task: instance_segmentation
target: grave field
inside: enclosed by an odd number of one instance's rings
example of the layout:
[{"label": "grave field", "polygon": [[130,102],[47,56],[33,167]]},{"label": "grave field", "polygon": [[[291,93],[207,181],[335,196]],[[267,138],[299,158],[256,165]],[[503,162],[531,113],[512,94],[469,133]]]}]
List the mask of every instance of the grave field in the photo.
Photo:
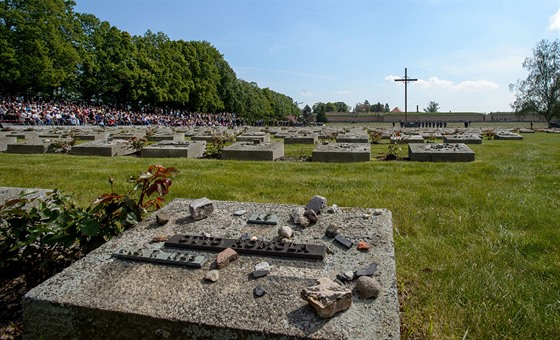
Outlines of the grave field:
[{"label": "grave field", "polygon": [[[476,160],[468,163],[435,163],[390,161],[386,162],[336,163],[246,161],[242,162],[212,159],[114,157],[108,162],[106,157],[47,154],[28,155],[0,153],[0,186],[57,188],[73,194],[79,204],[87,205],[102,193],[110,192],[109,177],[113,176],[115,192],[126,193],[131,188],[125,179],[146,170],[147,165],[156,163],[179,169],[180,173],[174,180],[167,199],[207,197],[212,200],[290,204],[306,204],[315,194],[326,197],[329,203],[347,207],[382,207],[392,211],[399,296],[401,307],[401,334],[403,338],[511,338],[554,339],[560,334],[560,195],[560,134],[535,133],[523,135],[524,141],[485,140],[479,145],[468,145],[476,154]],[[309,146],[294,145],[286,148],[286,155],[312,154]],[[372,156],[387,151],[388,144],[372,145]],[[406,156],[406,145],[401,152]]]}]

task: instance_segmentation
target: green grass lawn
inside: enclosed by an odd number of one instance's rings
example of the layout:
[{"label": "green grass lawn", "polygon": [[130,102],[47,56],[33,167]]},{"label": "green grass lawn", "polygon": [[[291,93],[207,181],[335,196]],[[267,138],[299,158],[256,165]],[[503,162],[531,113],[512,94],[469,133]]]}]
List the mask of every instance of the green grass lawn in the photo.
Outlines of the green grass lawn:
[{"label": "green grass lawn", "polygon": [[[100,194],[109,191],[108,176],[115,177],[115,190],[122,192],[128,190],[127,177],[145,171],[149,165],[155,163],[178,168],[181,173],[174,180],[168,200],[179,197],[274,203],[306,204],[313,195],[321,195],[340,206],[387,208],[392,210],[403,338],[473,338],[552,339],[560,336],[560,134],[524,134],[525,141],[483,141],[483,145],[470,145],[476,154],[476,161],[468,163],[432,163],[371,161],[366,163],[258,162],[209,160],[82,157],[67,155],[30,155],[0,154],[0,186],[58,188],[74,194],[80,204],[87,205]],[[286,155],[310,155],[314,146],[286,145]],[[372,154],[386,151],[387,144],[375,145]]]}]

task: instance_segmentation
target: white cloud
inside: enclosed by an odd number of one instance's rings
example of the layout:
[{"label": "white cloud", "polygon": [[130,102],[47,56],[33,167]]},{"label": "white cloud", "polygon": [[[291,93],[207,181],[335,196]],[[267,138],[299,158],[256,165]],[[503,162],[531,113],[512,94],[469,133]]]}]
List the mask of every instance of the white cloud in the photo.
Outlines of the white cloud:
[{"label": "white cloud", "polygon": [[[432,89],[433,88],[442,89],[446,89],[459,91],[464,90],[490,90],[499,88],[499,86],[494,82],[483,79],[478,80],[474,81],[463,81],[457,84],[453,82],[448,80],[440,79],[437,77],[432,77],[426,80],[422,79],[411,83],[412,85],[424,88]],[[400,77],[390,75],[384,78],[386,79],[384,80],[393,81],[396,79],[400,79]]]},{"label": "white cloud", "polygon": [[386,76],[384,79],[388,81],[393,81],[397,79],[401,79],[401,77],[392,75],[388,75],[390,76]]},{"label": "white cloud", "polygon": [[351,91],[347,90],[338,90],[340,91],[335,91],[333,92],[334,94],[343,95],[351,94]]},{"label": "white cloud", "polygon": [[551,30],[560,30],[560,8],[556,13],[549,18],[549,25],[548,29]]},{"label": "white cloud", "polygon": [[300,93],[301,96],[304,97],[313,97],[314,95],[313,93],[309,92],[306,90],[302,90]]}]

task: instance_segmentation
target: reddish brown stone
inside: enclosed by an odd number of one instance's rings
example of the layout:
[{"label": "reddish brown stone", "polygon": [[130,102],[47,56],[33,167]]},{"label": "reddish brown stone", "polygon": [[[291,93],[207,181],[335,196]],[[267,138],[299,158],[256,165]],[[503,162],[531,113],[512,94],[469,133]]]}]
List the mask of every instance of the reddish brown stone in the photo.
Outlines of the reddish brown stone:
[{"label": "reddish brown stone", "polygon": [[358,241],[357,248],[359,250],[368,250],[372,247],[371,244],[368,243],[364,241],[360,241],[359,243]]},{"label": "reddish brown stone", "polygon": [[152,240],[154,242],[164,242],[168,240],[169,239],[169,235],[156,235],[158,236],[154,236]]},{"label": "reddish brown stone", "polygon": [[227,266],[233,261],[237,259],[238,255],[236,251],[231,248],[227,248],[218,254],[216,260],[216,264],[218,269],[221,269]]}]

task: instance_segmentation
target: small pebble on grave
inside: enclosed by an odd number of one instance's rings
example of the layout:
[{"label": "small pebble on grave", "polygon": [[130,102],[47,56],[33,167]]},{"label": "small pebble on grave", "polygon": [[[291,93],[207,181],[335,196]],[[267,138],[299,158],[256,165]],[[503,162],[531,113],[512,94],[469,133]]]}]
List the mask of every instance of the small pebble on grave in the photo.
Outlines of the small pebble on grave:
[{"label": "small pebble on grave", "polygon": [[269,274],[270,272],[270,264],[267,262],[262,262],[255,265],[254,270],[251,275],[255,278],[263,277]]},{"label": "small pebble on grave", "polygon": [[375,272],[377,269],[377,264],[375,263],[371,263],[369,266],[362,268],[356,271],[356,277],[367,276],[373,276]]},{"label": "small pebble on grave", "polygon": [[260,297],[264,296],[267,293],[264,287],[260,286],[256,286],[253,291],[255,295],[255,296]]},{"label": "small pebble on grave", "polygon": [[216,264],[218,269],[221,269],[229,265],[230,263],[238,258],[238,253],[234,250],[231,248],[226,248],[226,249],[219,253],[216,258]]},{"label": "small pebble on grave", "polygon": [[206,273],[205,280],[209,281],[213,283],[217,282],[219,278],[219,271],[214,269],[215,270],[210,270],[207,274]]},{"label": "small pebble on grave", "polygon": [[368,243],[364,241],[359,241],[357,245],[357,249],[366,251],[370,249],[372,247],[371,244]]},{"label": "small pebble on grave", "polygon": [[291,227],[287,226],[283,226],[278,229],[278,233],[279,237],[288,239],[292,237],[293,235],[293,231]]},{"label": "small pebble on grave", "polygon": [[329,238],[333,238],[337,236],[335,235],[338,235],[338,229],[336,224],[330,224],[327,228],[325,232],[325,236]]},{"label": "small pebble on grave", "polygon": [[378,281],[374,278],[367,276],[360,276],[356,281],[356,288],[361,296],[364,298],[377,298],[381,289],[381,286]]},{"label": "small pebble on grave", "polygon": [[163,242],[167,241],[170,237],[169,235],[157,235],[153,237],[152,241],[155,242]]},{"label": "small pebble on grave", "polygon": [[170,215],[164,212],[158,212],[156,215],[156,221],[158,225],[164,225],[168,223],[171,217],[170,216]]},{"label": "small pebble on grave", "polygon": [[309,221],[309,222],[313,224],[317,222],[318,221],[318,217],[315,211],[311,209],[307,209],[306,211],[305,209],[304,215]]}]

